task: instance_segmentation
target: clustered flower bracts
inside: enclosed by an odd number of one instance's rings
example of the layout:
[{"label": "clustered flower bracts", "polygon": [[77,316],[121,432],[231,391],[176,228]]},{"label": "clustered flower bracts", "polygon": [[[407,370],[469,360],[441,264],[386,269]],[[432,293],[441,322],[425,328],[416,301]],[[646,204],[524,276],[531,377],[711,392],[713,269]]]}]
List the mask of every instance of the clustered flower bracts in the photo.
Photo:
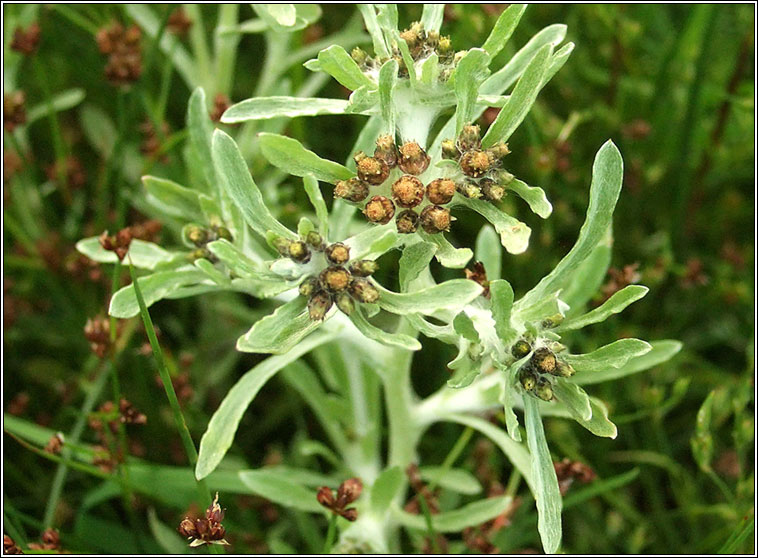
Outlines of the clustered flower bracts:
[{"label": "clustered flower bracts", "polygon": [[331,488],[323,485],[317,492],[317,499],[320,504],[334,513],[341,516],[351,522],[357,520],[358,514],[357,509],[346,507],[354,502],[360,497],[363,488],[362,481],[358,478],[352,478],[343,482],[338,488],[336,498]]},{"label": "clustered flower bracts", "polygon": [[[572,376],[575,372],[572,366],[557,356],[565,347],[559,343],[555,342],[549,343],[550,346],[543,346],[535,348],[529,340],[522,338],[512,345],[511,352],[514,358],[520,359],[525,357],[531,353],[531,357],[520,369],[518,373],[518,380],[524,390],[547,402],[553,399],[551,376],[567,378]],[[543,323],[543,327],[551,327],[560,323],[559,314],[554,317],[548,319]]]}]

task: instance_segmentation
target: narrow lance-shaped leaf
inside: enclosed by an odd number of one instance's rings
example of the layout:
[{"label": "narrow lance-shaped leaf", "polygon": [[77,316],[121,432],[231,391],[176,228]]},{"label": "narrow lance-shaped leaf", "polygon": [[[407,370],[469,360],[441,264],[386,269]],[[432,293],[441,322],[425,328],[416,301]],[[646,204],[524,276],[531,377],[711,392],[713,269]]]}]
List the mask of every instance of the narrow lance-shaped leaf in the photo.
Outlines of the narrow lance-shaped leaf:
[{"label": "narrow lance-shaped leaf", "polygon": [[454,81],[454,88],[456,99],[456,125],[455,134],[457,138],[464,125],[472,122],[479,88],[481,84],[489,75],[490,56],[483,49],[475,48],[468,51],[459,61],[452,77]]},{"label": "narrow lance-shaped leaf", "polygon": [[297,236],[275,219],[266,206],[259,188],[255,183],[241,154],[238,147],[232,138],[220,130],[216,130],[213,135],[212,150],[214,164],[221,182],[227,193],[242,213],[249,226],[264,238],[269,230],[287,238],[293,239]]},{"label": "narrow lance-shaped leaf", "polygon": [[198,479],[204,478],[218,466],[231,445],[241,418],[251,402],[265,383],[280,370],[314,348],[333,339],[334,335],[320,332],[297,345],[291,352],[284,355],[269,357],[242,376],[227,394],[219,407],[213,415],[200,442],[199,453],[195,474]]},{"label": "narrow lance-shaped leaf", "polygon": [[291,476],[282,472],[270,471],[264,468],[259,470],[240,471],[238,475],[240,483],[253,493],[279,505],[296,510],[313,513],[318,513],[324,510],[313,495],[314,490],[293,482]]},{"label": "narrow lance-shaped leaf", "polygon": [[429,483],[433,483],[441,488],[453,491],[459,494],[474,495],[478,494],[482,492],[482,487],[480,483],[474,475],[465,469],[453,468],[438,466],[423,466],[418,468],[421,479]]},{"label": "narrow lance-shaped leaf", "polygon": [[607,408],[603,402],[595,398],[590,397],[590,403],[592,411],[590,420],[585,420],[580,417],[575,417],[578,423],[597,436],[615,439],[618,433],[616,425],[608,419],[608,412]]},{"label": "narrow lance-shaped leaf", "polygon": [[379,25],[374,5],[370,4],[358,4],[358,8],[362,16],[367,29],[372,38],[375,55],[389,59],[390,55],[382,30]]},{"label": "narrow lance-shaped leaf", "polygon": [[395,133],[395,112],[393,104],[393,93],[397,80],[398,64],[396,60],[391,59],[383,64],[379,72],[379,97],[380,109],[385,133],[394,137]]},{"label": "narrow lance-shaped leaf", "polygon": [[356,307],[350,315],[350,319],[359,331],[365,336],[370,339],[386,345],[413,351],[422,349],[420,342],[409,335],[387,332],[370,324],[363,315],[360,307]]},{"label": "narrow lance-shaped leaf", "polygon": [[515,362],[506,370],[497,371],[503,376],[501,381],[500,388],[499,402],[503,405],[507,433],[515,442],[521,442],[521,434],[518,419],[513,409],[515,402],[515,397],[514,378],[520,368],[528,360],[529,355]]},{"label": "narrow lance-shaped leaf", "polygon": [[491,225],[484,225],[480,230],[476,238],[475,251],[476,260],[480,262],[484,265],[487,276],[490,281],[500,279],[501,277],[502,248],[497,234]]},{"label": "narrow lance-shaped leaf", "polygon": [[344,166],[335,162],[324,159],[304,147],[296,139],[276,134],[262,133],[258,136],[262,153],[271,164],[290,174],[302,177],[311,174],[318,180],[331,183],[351,178],[354,174]]},{"label": "narrow lance-shaped leaf", "polygon": [[439,32],[441,26],[443,21],[444,11],[445,4],[437,3],[439,4],[424,4],[422,11],[421,22],[426,32]]},{"label": "narrow lance-shaped leaf", "polygon": [[143,183],[148,194],[157,201],[165,212],[176,217],[184,218],[192,220],[201,219],[204,217],[200,204],[198,192],[192,190],[167,179],[147,175],[142,177]]},{"label": "narrow lance-shaped leaf", "polygon": [[503,343],[507,345],[511,343],[517,332],[511,327],[511,313],[514,297],[514,293],[510,284],[506,280],[499,279],[489,282],[492,314],[495,322],[496,333]]},{"label": "narrow lance-shaped leaf", "polygon": [[321,325],[321,321],[312,321],[306,308],[306,301],[303,297],[299,296],[281,306],[272,314],[263,318],[254,324],[248,332],[238,339],[236,347],[240,351],[244,352],[281,354],[290,350],[294,347],[307,335],[315,330]]},{"label": "narrow lance-shaped leaf", "polygon": [[592,415],[592,409],[589,397],[584,390],[572,381],[568,381],[562,378],[556,378],[553,386],[553,390],[556,398],[564,404],[574,416],[585,421],[591,420]]},{"label": "narrow lance-shaped leaf", "polygon": [[482,48],[492,57],[498,54],[503,48],[511,36],[518,24],[527,6],[524,4],[515,4],[510,6],[502,12],[485,42]]},{"label": "narrow lance-shaped leaf", "polygon": [[[138,279],[140,288],[147,308],[159,300],[167,297],[170,293],[188,285],[192,285],[200,283],[211,283],[207,275],[199,269],[187,269],[181,270],[160,272]],[[122,288],[113,295],[110,303],[109,314],[117,318],[130,318],[136,316],[140,311],[139,305],[135,295],[134,286],[130,284]]]},{"label": "narrow lance-shaped leaf", "polygon": [[432,86],[437,82],[440,73],[439,64],[439,58],[436,53],[432,53],[421,65],[421,80],[425,85]]},{"label": "narrow lance-shaped leaf", "polygon": [[586,304],[594,297],[605,280],[608,268],[610,264],[613,240],[612,227],[608,227],[604,237],[572,274],[572,281],[562,287],[560,297],[570,308],[567,316],[575,316],[581,314]]},{"label": "narrow lance-shaped leaf", "polygon": [[674,340],[660,340],[650,342],[651,347],[650,351],[640,356],[634,357],[628,360],[626,364],[614,369],[610,368],[605,370],[597,371],[591,374],[579,374],[572,378],[576,383],[584,385],[614,380],[646,370],[652,367],[667,361],[680,351],[682,347],[682,343]]},{"label": "narrow lance-shaped leaf", "polygon": [[538,187],[532,187],[520,180],[514,179],[508,185],[508,190],[512,191],[527,202],[533,212],[544,219],[548,218],[552,212],[552,206],[547,198],[543,189]]},{"label": "narrow lance-shaped leaf", "polygon": [[274,275],[265,269],[262,263],[254,260],[233,244],[224,239],[207,243],[206,247],[238,277],[268,278]]},{"label": "narrow lance-shaped leaf", "polygon": [[205,91],[198,86],[193,92],[189,101],[187,113],[187,124],[189,132],[190,145],[199,161],[199,166],[203,171],[207,185],[211,188],[215,188],[216,178],[212,155],[211,139],[213,132],[213,127],[207,111]]},{"label": "narrow lance-shaped leaf", "polygon": [[468,248],[455,248],[447,239],[443,234],[428,234],[419,229],[418,233],[424,240],[437,246],[437,250],[435,256],[442,266],[452,269],[459,269],[465,267],[473,256],[473,252]]},{"label": "narrow lance-shaped leaf", "polygon": [[222,123],[236,123],[254,120],[263,120],[280,117],[294,118],[292,117],[343,114],[348,104],[348,101],[337,99],[307,98],[283,96],[274,96],[272,97],[260,97],[248,99],[233,105],[225,111],[221,118]]},{"label": "narrow lance-shaped leaf", "polygon": [[421,272],[427,268],[437,250],[437,246],[428,242],[419,242],[405,247],[399,261],[399,282],[401,291],[406,291],[412,281],[418,277]]},{"label": "narrow lance-shaped leaf", "polygon": [[432,287],[410,293],[395,293],[385,289],[379,285],[376,285],[380,293],[378,303],[380,307],[390,312],[401,315],[412,313],[430,314],[443,309],[460,309],[480,295],[482,291],[482,287],[472,281],[464,279],[453,279]]},{"label": "narrow lance-shaped leaf", "polygon": [[331,75],[340,83],[344,86],[353,91],[364,85],[375,88],[376,84],[369,79],[361,70],[344,48],[338,45],[333,45],[318,53],[318,60],[320,69]]},{"label": "narrow lance-shaped leaf", "polygon": [[698,465],[702,470],[707,472],[711,470],[711,463],[713,456],[713,451],[714,445],[711,430],[711,423],[713,402],[717,391],[712,390],[707,397],[697,413],[696,427],[695,432],[690,441],[693,455]]},{"label": "narrow lance-shaped leaf", "polygon": [[638,339],[627,338],[618,340],[602,347],[588,354],[570,355],[565,356],[566,361],[580,373],[602,372],[610,368],[618,368],[624,365],[632,358],[641,356],[650,351],[652,347],[649,343]]},{"label": "narrow lance-shaped leaf", "polygon": [[370,499],[372,511],[381,517],[388,509],[393,500],[403,485],[404,478],[404,474],[398,465],[386,470],[379,475],[372,485]]},{"label": "narrow lance-shaped leaf", "polygon": [[513,91],[508,101],[498,114],[497,118],[489,128],[482,140],[482,147],[489,147],[499,142],[508,140],[511,135],[521,123],[531,108],[543,83],[543,79],[548,68],[552,51],[552,45],[545,45],[537,53],[527,67]]},{"label": "narrow lance-shaped leaf", "polygon": [[[437,514],[431,516],[433,528],[437,531],[445,533],[455,533],[476,525],[480,525],[504,513],[512,504],[512,500],[508,495],[482,499],[466,505],[458,509]],[[426,530],[427,526],[423,515],[413,514],[395,509],[395,517],[399,523],[410,529]]]},{"label": "narrow lance-shaped leaf", "polygon": [[623,162],[617,147],[609,140],[598,151],[594,163],[589,205],[585,222],[582,227],[576,244],[551,272],[523,297],[518,302],[519,307],[528,307],[536,301],[558,290],[563,286],[571,283],[573,274],[584,260],[590,255],[595,247],[602,241],[611,222],[613,212],[621,189],[623,174]]},{"label": "narrow lance-shaped leaf", "polygon": [[649,290],[647,287],[639,285],[630,285],[615,293],[605,302],[600,306],[585,314],[565,321],[555,330],[560,331],[566,331],[580,329],[588,325],[604,321],[610,316],[618,313],[622,311],[629,305],[645,296]]},{"label": "narrow lance-shaped leaf", "polygon": [[[135,239],[130,243],[129,252],[134,267],[153,270],[159,266],[179,262],[186,256],[182,253],[170,253],[158,245],[150,242]],[[89,258],[100,263],[116,263],[118,258],[115,252],[105,250],[101,245],[98,237],[91,237],[78,241],[75,249]]]},{"label": "narrow lance-shaped leaf", "polygon": [[304,188],[309,199],[314,208],[319,224],[320,233],[326,238],[328,238],[329,226],[329,214],[322,194],[319,187],[317,179],[310,174],[303,177]]},{"label": "narrow lance-shaped leaf", "polygon": [[537,399],[527,394],[523,397],[527,438],[527,442],[532,458],[532,474],[534,482],[533,493],[536,501],[538,512],[538,528],[544,550],[548,555],[557,552],[560,545],[562,534],[561,516],[562,500],[554,467],[545,436]]},{"label": "narrow lance-shaped leaf", "polygon": [[[51,102],[53,112],[59,112],[67,110],[76,106],[85,98],[85,93],[83,89],[76,88],[67,90],[53,96]],[[45,102],[30,108],[27,113],[26,124],[28,126],[35,121],[48,115],[49,109],[49,104]]]},{"label": "narrow lance-shaped leaf", "polygon": [[516,254],[522,253],[527,249],[531,233],[531,229],[525,224],[512,217],[492,204],[483,200],[466,198],[456,193],[454,201],[454,205],[463,205],[475,211],[481,215],[493,225],[500,236],[501,243],[509,253]]}]

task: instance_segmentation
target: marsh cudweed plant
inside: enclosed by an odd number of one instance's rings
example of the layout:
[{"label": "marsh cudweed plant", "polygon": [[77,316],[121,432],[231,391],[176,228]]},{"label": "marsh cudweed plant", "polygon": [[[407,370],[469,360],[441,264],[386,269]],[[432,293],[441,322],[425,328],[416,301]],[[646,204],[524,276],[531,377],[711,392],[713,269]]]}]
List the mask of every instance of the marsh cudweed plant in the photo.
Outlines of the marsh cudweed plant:
[{"label": "marsh cudweed plant", "polygon": [[[335,509],[332,492],[345,478],[358,477],[364,489],[347,519],[338,519],[338,550],[399,551],[398,529],[425,530],[425,520],[402,509],[409,484],[404,472],[414,462],[429,481],[433,465],[417,450],[427,428],[438,422],[459,423],[491,439],[525,480],[536,502],[539,532],[545,552],[557,552],[561,543],[561,492],[543,428],[543,417],[572,419],[595,435],[613,438],[618,434],[603,402],[592,396],[592,385],[637,373],[671,357],[679,348],[678,342],[620,339],[581,355],[571,347],[577,330],[611,317],[647,294],[644,285],[628,285],[589,312],[585,309],[607,269],[612,241],[612,214],[622,186],[623,158],[610,140],[599,148],[593,166],[586,217],[573,249],[528,292],[515,294],[501,267],[502,250],[515,255],[527,251],[531,228],[501,207],[503,198],[514,195],[525,203],[518,208],[548,219],[553,209],[544,191],[509,172],[509,159],[523,155],[522,147],[507,142],[529,111],[540,91],[567,61],[575,45],[563,44],[565,25],[551,25],[535,35],[503,66],[493,65],[526,9],[516,4],[504,10],[483,46],[453,45],[442,29],[443,5],[425,5],[421,20],[401,30],[396,5],[359,5],[372,46],[350,52],[333,44],[304,64],[309,71],[327,74],[352,91],[349,100],[279,96],[253,97],[231,106],[220,119],[223,124],[245,123],[231,135],[213,126],[205,90],[197,88],[190,99],[187,117],[190,155],[201,170],[193,184],[182,185],[153,175],[142,178],[150,201],[183,224],[183,247],[173,248],[134,238],[128,251],[132,264],[143,271],[139,284],[146,303],[229,290],[267,300],[276,309],[256,322],[236,342],[237,351],[271,355],[240,378],[216,410],[201,441],[195,475],[201,480],[216,469],[231,445],[244,412],[265,383],[280,370],[293,390],[302,396],[320,422],[328,440],[313,443],[323,455],[334,456],[333,485],[317,492],[300,484],[301,479],[263,470],[239,480],[271,501],[319,514]],[[245,127],[256,121],[335,114],[362,115],[365,126],[343,164],[323,158],[295,139],[269,131],[257,135],[257,149],[278,172],[252,176],[245,157],[250,143]],[[429,337],[454,346],[458,354],[448,365],[455,374],[436,393],[422,399],[411,389],[410,370],[414,357]],[[513,494],[473,500],[459,509],[440,509],[430,520],[437,531],[455,533],[486,522],[512,509]],[[313,208],[303,212],[295,231],[279,222],[283,209],[275,190],[283,176],[300,182]],[[300,27],[309,15],[276,7],[255,6],[261,18],[282,32]],[[473,247],[455,247],[449,237],[472,210],[487,220]],[[132,284],[116,292],[110,303],[110,316],[129,319],[140,311]],[[395,288],[376,280],[381,255],[400,252]],[[95,237],[79,241],[79,251],[100,262],[116,262]],[[430,270],[433,259],[461,277],[437,283]],[[474,124],[487,107],[501,108],[487,130]],[[481,417],[483,412],[504,411],[502,429]],[[455,490],[442,471],[432,482]],[[311,353],[313,368],[298,359]],[[383,432],[387,432],[387,455],[382,451]]]}]

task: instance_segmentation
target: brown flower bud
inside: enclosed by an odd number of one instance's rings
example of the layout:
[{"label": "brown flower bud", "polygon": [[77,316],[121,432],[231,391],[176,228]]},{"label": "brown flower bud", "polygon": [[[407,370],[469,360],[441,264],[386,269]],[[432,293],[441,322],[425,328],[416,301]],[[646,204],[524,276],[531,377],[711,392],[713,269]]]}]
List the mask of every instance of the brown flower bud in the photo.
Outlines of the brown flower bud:
[{"label": "brown flower bud", "polygon": [[355,309],[355,304],[352,298],[348,293],[343,291],[335,295],[335,302],[340,311],[349,316]]},{"label": "brown flower bud", "polygon": [[552,373],[556,368],[557,363],[555,355],[550,350],[545,347],[536,350],[533,355],[530,361],[537,371],[541,373]]},{"label": "brown flower bud", "polygon": [[433,234],[449,230],[451,219],[449,210],[435,205],[431,205],[424,208],[420,215],[420,223],[425,232],[429,234]]},{"label": "brown flower bud", "polygon": [[352,275],[360,277],[367,277],[372,275],[378,269],[378,265],[375,261],[371,260],[358,260],[351,263],[349,267],[349,270]]},{"label": "brown flower bud", "polygon": [[523,366],[519,372],[519,381],[524,389],[527,391],[531,391],[534,390],[538,379],[536,375],[529,366]]},{"label": "brown flower bud", "polygon": [[543,377],[537,378],[536,384],[534,389],[534,393],[541,399],[545,401],[549,401],[553,399],[553,394],[552,385],[548,379]]},{"label": "brown flower bud", "polygon": [[383,135],[376,139],[376,148],[374,152],[374,157],[382,160],[387,164],[390,169],[395,167],[397,165],[398,157],[397,147],[396,146],[393,137],[390,135]]},{"label": "brown flower bud", "polygon": [[448,178],[440,178],[433,181],[428,185],[426,190],[429,201],[436,205],[443,205],[451,201],[456,190],[456,187],[454,181]]},{"label": "brown flower bud", "polygon": [[41,30],[37,22],[34,22],[25,30],[18,26],[14,31],[13,38],[10,45],[11,49],[17,52],[28,56],[35,53],[39,46]]},{"label": "brown flower bud", "polygon": [[358,478],[350,478],[343,482],[339,487],[337,493],[337,504],[343,507],[352,503],[360,497],[363,488],[362,481]]},{"label": "brown flower bud", "polygon": [[192,26],[193,22],[186,14],[183,8],[180,7],[173,10],[169,16],[166,25],[166,27],[171,33],[180,37],[184,37]]},{"label": "brown flower bud", "polygon": [[454,140],[450,139],[442,140],[441,147],[442,158],[447,159],[458,160],[461,154],[456,145]]},{"label": "brown flower bud", "polygon": [[49,440],[46,445],[44,449],[45,452],[57,455],[60,454],[62,448],[64,444],[64,436],[60,433],[55,433]]},{"label": "brown flower bud", "polygon": [[316,291],[311,297],[308,302],[308,307],[310,320],[317,321],[323,320],[333,303],[331,296],[326,291]]},{"label": "brown flower bud", "polygon": [[197,536],[197,532],[195,528],[195,524],[193,520],[186,516],[181,522],[177,530],[181,535],[188,538]]},{"label": "brown flower bud", "polygon": [[477,125],[470,125],[464,125],[458,137],[458,148],[463,152],[480,149],[481,145],[480,134],[480,127]]},{"label": "brown flower bud", "polygon": [[511,152],[509,149],[508,144],[504,142],[501,142],[494,145],[487,149],[487,152],[493,156],[494,160],[498,160],[502,159]]},{"label": "brown flower bud", "polygon": [[571,365],[565,362],[561,361],[557,361],[555,369],[551,373],[556,376],[567,378],[573,376],[575,373],[575,371]]},{"label": "brown flower bud", "polygon": [[311,276],[301,283],[299,287],[299,292],[301,296],[309,297],[317,290],[319,285],[318,280],[316,277]]},{"label": "brown flower bud", "polygon": [[418,228],[419,216],[413,209],[407,209],[398,214],[396,221],[397,230],[401,234],[413,234]]},{"label": "brown flower bud", "polygon": [[474,178],[478,178],[482,176],[490,169],[494,162],[492,155],[487,152],[476,150],[466,152],[462,156],[460,162],[461,169],[465,174]]},{"label": "brown flower bud", "polygon": [[377,185],[382,184],[388,178],[390,169],[385,161],[378,158],[366,156],[363,152],[359,152],[354,158],[356,163],[358,177],[362,180],[372,185]]},{"label": "brown flower bud", "polygon": [[279,254],[285,257],[289,257],[289,248],[292,243],[292,241],[286,238],[280,236],[276,236],[271,242],[272,244]]},{"label": "brown flower bud", "polygon": [[300,263],[307,263],[310,259],[311,253],[304,241],[297,240],[290,243],[288,250],[288,256],[292,259]]},{"label": "brown flower bud", "polygon": [[391,190],[393,198],[398,205],[405,208],[410,208],[419,205],[423,199],[425,189],[423,183],[417,178],[413,176],[405,175],[392,184]]},{"label": "brown flower bud", "polygon": [[424,172],[428,167],[430,163],[430,158],[417,142],[405,142],[399,149],[399,160],[398,165],[405,174],[418,175]]},{"label": "brown flower bud", "polygon": [[186,240],[194,244],[199,247],[203,246],[207,243],[209,239],[209,235],[207,230],[199,226],[195,225],[189,225],[185,230]]},{"label": "brown flower bud", "polygon": [[349,286],[351,277],[349,272],[342,267],[334,266],[330,266],[322,271],[319,276],[319,282],[323,288],[333,293],[345,290]]},{"label": "brown flower bud", "polygon": [[316,496],[317,500],[321,505],[330,509],[334,504],[334,498],[332,490],[329,487],[323,486],[319,488]]},{"label": "brown flower bud", "polygon": [[500,202],[505,195],[505,188],[493,180],[485,178],[478,183],[482,194],[485,199],[491,202]]},{"label": "brown flower bud", "polygon": [[231,242],[233,241],[233,237],[230,230],[228,228],[221,226],[217,226],[219,227],[215,227],[214,231],[216,235],[217,239],[223,239]]},{"label": "brown flower bud", "polygon": [[340,242],[336,242],[326,247],[325,254],[328,260],[332,263],[339,265],[345,264],[349,259],[350,247]]},{"label": "brown flower bud", "polygon": [[357,520],[358,514],[357,510],[354,508],[351,508],[343,510],[343,511],[339,514],[347,520],[353,522]]},{"label": "brown flower bud", "polygon": [[342,198],[354,202],[360,202],[366,199],[369,193],[369,185],[365,182],[356,177],[345,181],[339,181],[335,186],[334,193],[336,197]]},{"label": "brown flower bud", "polygon": [[364,208],[363,212],[369,221],[380,224],[386,224],[394,217],[395,211],[395,207],[391,200],[383,196],[374,196],[369,200]]},{"label": "brown flower bud", "polygon": [[379,297],[379,292],[373,284],[368,279],[362,278],[353,278],[349,286],[349,291],[351,295],[359,301],[365,303],[373,303],[377,301]]}]

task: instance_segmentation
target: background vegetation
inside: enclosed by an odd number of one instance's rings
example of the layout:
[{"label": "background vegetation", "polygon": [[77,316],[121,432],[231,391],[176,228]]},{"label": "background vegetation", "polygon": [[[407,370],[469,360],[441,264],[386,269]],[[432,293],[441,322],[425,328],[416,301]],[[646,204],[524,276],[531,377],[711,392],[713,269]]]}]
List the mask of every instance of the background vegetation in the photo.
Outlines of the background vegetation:
[{"label": "background vegetation", "polygon": [[[626,177],[614,225],[615,241],[609,288],[638,276],[651,292],[621,318],[590,328],[585,344],[624,336],[681,339],[685,347],[673,361],[598,389],[621,433],[616,440],[599,439],[567,422],[546,420],[547,435],[556,461],[567,457],[592,466],[599,480],[569,489],[564,517],[564,550],[574,553],[665,553],[754,552],[752,536],[754,489],[754,96],[754,8],[747,5],[531,5],[501,58],[506,61],[531,35],[550,23],[566,23],[576,49],[510,141],[512,172],[545,189],[556,209],[548,221],[520,214],[534,232],[529,250],[521,256],[504,255],[504,274],[521,293],[549,270],[574,241],[585,210],[592,157],[606,137],[615,140],[625,159]],[[94,552],[164,551],[184,547],[170,534],[186,512],[152,491],[158,481],[149,466],[187,464],[138,318],[125,323],[115,357],[102,359],[93,354],[83,329],[88,318],[105,315],[112,284],[111,269],[88,266],[73,250],[77,239],[151,218],[138,177],[146,172],[185,181],[187,172],[182,155],[186,107],[191,89],[147,26],[141,35],[141,78],[129,88],[114,87],[104,77],[106,58],[97,48],[95,32],[114,21],[131,24],[136,12],[121,6],[5,6],[5,95],[21,89],[26,95],[27,122],[4,134],[4,402],[6,431],[42,447],[56,430],[90,444],[97,441],[86,412],[117,396],[110,386],[111,370],[117,370],[122,394],[149,417],[145,426],[127,426],[129,452],[148,465],[123,486],[74,469],[62,478],[59,467],[6,434],[4,438],[4,531],[22,546],[39,539],[44,527],[58,527],[64,549]],[[198,440],[227,389],[257,358],[234,351],[234,341],[260,313],[255,302],[230,295],[160,302],[152,311],[194,437]],[[303,439],[320,436],[303,404],[279,378],[264,388],[242,421],[232,458],[251,467],[280,463],[295,465],[318,460],[301,452]],[[320,551],[326,524],[320,517],[278,508],[252,496],[222,495],[232,552]],[[214,48],[238,48],[227,66],[201,78],[236,101],[273,86],[261,33],[217,35]],[[286,131],[325,157],[343,162],[360,128],[363,116],[329,116],[289,121]],[[449,5],[443,28],[458,49],[480,45],[503,6]],[[320,20],[292,36],[292,52],[337,34],[345,47],[368,41],[355,24],[353,7],[327,5]],[[451,348],[426,340],[413,377],[419,392],[428,393],[447,379]],[[539,547],[535,516],[525,505],[493,541],[502,552]],[[191,46],[194,33],[210,37],[218,20],[230,17],[216,5],[187,9],[194,27],[180,41]],[[458,426],[436,427],[426,437],[421,451],[442,461],[460,431]],[[26,57],[10,49],[14,28],[39,21],[41,37],[37,53]],[[314,81],[298,62],[276,78],[316,87],[323,96],[346,97],[336,82]],[[294,225],[305,199],[301,189],[284,184],[279,191],[287,225]],[[455,245],[471,245],[483,221],[473,215],[454,229]],[[472,469],[483,446],[473,438],[460,461]],[[158,235],[167,246],[178,242],[178,229],[168,221]],[[157,23],[165,21],[173,7],[155,5],[145,8]],[[401,9],[401,22],[409,23],[420,14],[420,5]],[[252,172],[267,172],[260,157],[252,157]],[[239,7],[240,22],[255,17],[247,6]],[[52,100],[61,109],[50,118],[46,106]]]}]

